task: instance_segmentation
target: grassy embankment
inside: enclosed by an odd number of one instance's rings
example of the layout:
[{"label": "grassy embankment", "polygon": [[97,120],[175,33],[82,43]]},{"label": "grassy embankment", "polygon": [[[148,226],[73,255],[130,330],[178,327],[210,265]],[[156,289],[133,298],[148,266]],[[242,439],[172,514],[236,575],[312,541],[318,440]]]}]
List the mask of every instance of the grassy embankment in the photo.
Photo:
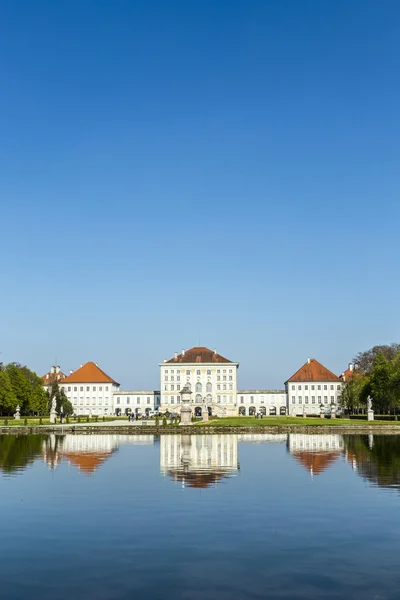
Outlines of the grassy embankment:
[{"label": "grassy embankment", "polygon": [[200,422],[196,423],[197,426],[240,427],[250,427],[255,426],[259,427],[268,426],[301,426],[305,427],[310,426],[318,426],[341,427],[346,426],[359,427],[383,425],[395,427],[400,427],[400,422],[390,421],[369,421],[365,420],[340,418],[334,419],[309,418],[284,416],[280,417],[265,417],[261,419],[252,417],[238,417],[212,418],[207,422]]}]

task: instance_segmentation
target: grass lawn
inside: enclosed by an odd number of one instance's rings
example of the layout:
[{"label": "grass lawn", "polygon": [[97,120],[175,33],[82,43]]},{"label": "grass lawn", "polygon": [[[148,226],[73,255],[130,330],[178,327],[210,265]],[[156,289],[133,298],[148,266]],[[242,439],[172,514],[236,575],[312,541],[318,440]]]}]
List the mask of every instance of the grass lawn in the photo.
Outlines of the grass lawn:
[{"label": "grass lawn", "polygon": [[381,425],[400,426],[400,423],[384,421],[370,421],[364,420],[339,418],[333,419],[309,418],[284,416],[270,417],[265,417],[257,419],[253,417],[237,416],[239,417],[211,418],[208,422],[199,422],[195,425],[200,427],[205,426],[238,427],[245,426],[247,427],[256,426],[260,427],[265,426],[290,426],[294,425],[303,426],[346,426],[350,425],[355,427],[369,425]]}]

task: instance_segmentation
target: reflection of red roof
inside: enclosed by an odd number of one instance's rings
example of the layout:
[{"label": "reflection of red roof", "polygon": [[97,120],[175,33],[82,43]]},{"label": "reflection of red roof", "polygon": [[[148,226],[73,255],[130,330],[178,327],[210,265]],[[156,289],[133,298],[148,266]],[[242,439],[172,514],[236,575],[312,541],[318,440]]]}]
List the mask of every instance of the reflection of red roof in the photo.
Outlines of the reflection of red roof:
[{"label": "reflection of red roof", "polygon": [[231,361],[218,354],[212,350],[205,347],[194,347],[181,354],[178,355],[177,358],[173,358],[167,361],[167,363],[230,363]]},{"label": "reflection of red roof", "polygon": [[92,362],[88,362],[68,376],[63,380],[63,383],[113,383],[118,385],[116,381],[111,378],[94,363]]},{"label": "reflection of red roof", "polygon": [[176,481],[183,481],[188,487],[195,488],[207,488],[225,478],[231,477],[229,471],[192,471],[188,472],[177,470],[171,470],[167,472],[169,476]]},{"label": "reflection of red roof", "polygon": [[340,382],[340,378],[330,371],[315,359],[311,358],[291,377],[286,382],[314,382],[325,382],[329,381]]},{"label": "reflection of red roof", "polygon": [[294,452],[293,455],[296,459],[299,462],[309,471],[317,475],[324,471],[336,461],[340,453],[332,452],[326,452],[322,453],[301,451],[302,452]]},{"label": "reflection of red roof", "polygon": [[83,472],[87,474],[92,474],[96,470],[108,459],[112,452],[100,452],[96,453],[80,452],[66,452],[62,455],[73,464],[78,467],[79,471]]}]

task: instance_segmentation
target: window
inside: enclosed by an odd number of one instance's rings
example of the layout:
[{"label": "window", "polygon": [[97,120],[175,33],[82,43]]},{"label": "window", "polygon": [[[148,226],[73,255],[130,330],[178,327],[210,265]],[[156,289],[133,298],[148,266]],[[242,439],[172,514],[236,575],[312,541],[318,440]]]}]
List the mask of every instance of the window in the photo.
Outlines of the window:
[{"label": "window", "polygon": [[327,385],[324,385],[324,390],[327,390]]},{"label": "window", "polygon": [[318,390],[321,390],[321,385],[318,385]]},{"label": "window", "polygon": [[167,391],[168,391],[168,387],[167,383],[164,387],[164,390]]},{"label": "window", "polygon": [[328,397],[326,396],[324,396],[324,403],[327,404],[328,402]]},{"label": "window", "polygon": [[334,403],[334,396],[331,396],[331,403]]},{"label": "window", "polygon": [[341,388],[341,384],[338,384],[337,387],[338,390],[342,389]]},{"label": "window", "polygon": [[175,398],[174,400],[174,396],[171,396],[171,404],[174,404]]},{"label": "window", "polygon": [[220,381],[220,376],[217,376],[217,381]]},{"label": "window", "polygon": [[201,375],[201,371],[199,370],[198,369],[196,373],[199,377]]},{"label": "window", "polygon": [[80,387],[80,392],[83,392],[83,386]]},{"label": "window", "polygon": [[295,385],[292,385],[292,390],[295,390]]},{"label": "window", "polygon": [[99,399],[99,405],[103,404],[102,403],[102,399]]},{"label": "window", "polygon": [[96,386],[93,386],[93,391],[96,391]]},{"label": "window", "polygon": [[305,385],[304,388],[306,390],[308,390],[308,385]]},{"label": "window", "polygon": [[190,370],[187,370],[186,373],[186,375],[190,375]]},{"label": "window", "polygon": [[331,385],[330,388],[332,390],[334,390],[334,385]]},{"label": "window", "polygon": [[171,376],[171,381],[174,381],[174,376]]},{"label": "window", "polygon": [[140,404],[140,397],[137,397],[137,404]]},{"label": "window", "polygon": [[174,391],[174,384],[171,384],[171,391]]},{"label": "window", "polygon": [[231,384],[233,383],[229,384],[229,390],[233,390],[233,384]]},{"label": "window", "polygon": [[226,403],[226,395],[224,395],[223,398],[223,403]]},{"label": "window", "polygon": [[177,403],[180,403],[180,396],[177,396]]},{"label": "window", "polygon": [[217,395],[217,403],[221,403],[221,396],[219,395]]},{"label": "window", "polygon": [[229,381],[232,381],[233,380],[232,376],[229,376]]},{"label": "window", "polygon": [[295,396],[292,396],[292,404],[295,404]]},{"label": "window", "polygon": [[220,372],[219,368],[217,371],[218,375]]},{"label": "window", "polygon": [[147,404],[150,404],[150,397],[147,397]]},{"label": "window", "polygon": [[305,396],[305,404],[308,404],[308,396]]},{"label": "window", "polygon": [[201,383],[197,382],[199,383],[196,383],[195,390],[197,393],[201,393],[202,391],[202,387]]},{"label": "window", "polygon": [[70,392],[71,391],[71,387],[68,387],[68,391]]},{"label": "window", "polygon": [[129,404],[130,404],[130,400],[129,396],[126,400],[126,403]]},{"label": "window", "polygon": [[199,394],[197,394],[196,397],[196,403],[201,403],[202,401],[202,396]]},{"label": "window", "polygon": [[168,373],[168,369],[167,370],[166,368],[165,373]]},{"label": "window", "polygon": [[164,380],[167,381],[168,381],[168,376],[165,376]]},{"label": "window", "polygon": [[321,398],[322,400],[321,396],[318,396],[318,403],[321,403]]},{"label": "window", "polygon": [[180,384],[177,384],[177,391],[180,391]]},{"label": "window", "polygon": [[208,393],[212,391],[212,385],[209,381],[206,385],[206,392],[208,392]]},{"label": "window", "polygon": [[252,396],[250,398],[252,404],[254,401],[254,396]]},{"label": "window", "polygon": [[99,386],[99,391],[102,391],[102,386]]},{"label": "window", "polygon": [[92,405],[96,405],[96,400],[94,397],[92,400]]},{"label": "window", "polygon": [[208,394],[206,398],[207,403],[210,404],[212,402],[212,398],[211,394]]},{"label": "window", "polygon": [[217,384],[217,391],[220,391],[221,386],[219,385],[221,384]]},{"label": "window", "polygon": [[86,388],[87,393],[89,390],[90,392],[90,388],[88,385]]},{"label": "window", "polygon": [[86,398],[86,405],[88,406],[90,403],[90,399],[88,398]]},{"label": "window", "polygon": [[311,400],[313,405],[314,403],[315,405],[315,396],[312,396]]},{"label": "window", "polygon": [[77,390],[77,387],[74,387],[74,392],[78,391]]},{"label": "window", "polygon": [[106,386],[105,389],[106,392],[110,391],[109,390],[108,386]]},{"label": "window", "polygon": [[179,374],[177,377],[177,381],[180,381],[180,377]]},{"label": "window", "polygon": [[223,390],[226,390],[227,388],[226,384],[224,382],[223,386]]},{"label": "window", "polygon": [[105,397],[105,404],[108,404],[108,399],[109,398]]},{"label": "window", "polygon": [[311,385],[311,390],[314,390],[315,389],[315,385]]},{"label": "window", "polygon": [[229,373],[232,373],[232,369],[229,369]]},{"label": "window", "polygon": [[226,381],[226,375],[223,376],[223,381]]},{"label": "window", "polygon": [[301,385],[298,385],[298,390],[301,390]]},{"label": "window", "polygon": [[223,373],[226,373],[226,369],[223,369]]},{"label": "window", "polygon": [[302,404],[302,398],[303,397],[299,396],[298,401],[299,404]]},{"label": "window", "polygon": [[242,395],[241,398],[241,404],[244,404],[244,399]]},{"label": "window", "polygon": [[207,370],[207,375],[211,375],[211,370]]}]

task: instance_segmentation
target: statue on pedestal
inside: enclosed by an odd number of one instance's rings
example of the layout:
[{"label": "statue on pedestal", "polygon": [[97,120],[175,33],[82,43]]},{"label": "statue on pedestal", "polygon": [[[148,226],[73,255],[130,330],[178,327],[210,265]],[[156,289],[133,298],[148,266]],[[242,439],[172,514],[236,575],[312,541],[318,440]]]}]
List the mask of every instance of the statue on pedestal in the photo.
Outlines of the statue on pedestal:
[{"label": "statue on pedestal", "polygon": [[374,419],[374,412],[372,406],[372,400],[370,396],[368,396],[367,401],[367,420],[369,421],[373,421]]},{"label": "statue on pedestal", "polygon": [[21,416],[20,418],[20,407],[18,404],[16,407],[16,411],[14,415],[14,419],[16,420],[20,420]]},{"label": "statue on pedestal", "polygon": [[336,418],[336,406],[333,401],[331,405],[331,418]]},{"label": "statue on pedestal", "polygon": [[53,399],[50,412],[50,423],[56,423],[56,419],[57,415],[56,410],[56,400],[54,397]]},{"label": "statue on pedestal", "polygon": [[190,425],[192,417],[192,410],[190,406],[191,396],[191,390],[186,384],[180,393],[181,397],[181,407],[180,416],[181,418],[180,425]]}]

